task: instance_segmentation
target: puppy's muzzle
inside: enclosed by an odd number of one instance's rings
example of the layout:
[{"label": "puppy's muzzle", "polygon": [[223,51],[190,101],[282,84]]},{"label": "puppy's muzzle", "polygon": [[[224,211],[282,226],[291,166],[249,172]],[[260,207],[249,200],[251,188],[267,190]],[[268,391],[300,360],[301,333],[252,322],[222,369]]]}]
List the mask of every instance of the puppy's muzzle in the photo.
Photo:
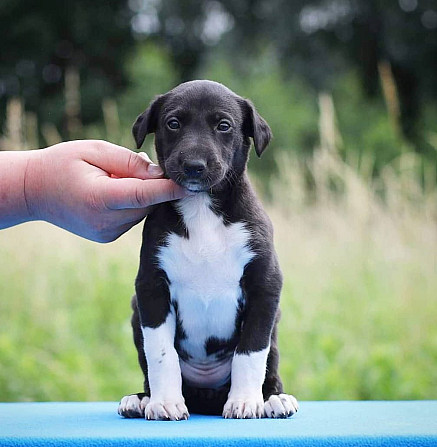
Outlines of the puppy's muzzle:
[{"label": "puppy's muzzle", "polygon": [[195,160],[191,161],[187,161],[183,163],[183,170],[185,178],[189,181],[196,180],[201,180],[204,176],[206,172],[206,167],[207,167],[206,163],[202,160]]},{"label": "puppy's muzzle", "polygon": [[187,159],[180,161],[179,168],[180,173],[176,181],[189,190],[194,192],[198,192],[208,190],[211,185],[210,183],[211,179],[211,167],[205,159],[199,158],[192,159]]},{"label": "puppy's muzzle", "polygon": [[224,164],[219,162],[214,156],[209,155],[203,156],[200,154],[190,154],[186,156],[185,154],[175,155],[169,157],[165,163],[165,169],[169,174],[170,178],[183,187],[193,192],[207,191],[212,187],[216,185],[223,180],[226,171]]}]

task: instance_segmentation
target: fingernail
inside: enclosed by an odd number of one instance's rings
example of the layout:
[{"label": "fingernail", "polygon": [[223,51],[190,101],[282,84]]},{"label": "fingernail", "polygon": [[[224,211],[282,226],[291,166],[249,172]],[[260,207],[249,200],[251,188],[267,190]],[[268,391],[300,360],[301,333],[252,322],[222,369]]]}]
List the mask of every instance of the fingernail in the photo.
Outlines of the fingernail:
[{"label": "fingernail", "polygon": [[150,163],[147,168],[148,172],[151,176],[162,176],[164,172],[163,171],[160,166],[157,165],[153,163]]}]

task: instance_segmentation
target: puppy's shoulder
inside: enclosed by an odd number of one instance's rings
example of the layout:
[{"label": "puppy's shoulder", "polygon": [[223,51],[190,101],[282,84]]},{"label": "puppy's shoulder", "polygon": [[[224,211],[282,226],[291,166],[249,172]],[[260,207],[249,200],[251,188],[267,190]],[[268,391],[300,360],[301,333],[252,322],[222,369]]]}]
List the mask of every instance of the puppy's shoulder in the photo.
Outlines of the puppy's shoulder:
[{"label": "puppy's shoulder", "polygon": [[233,214],[235,219],[243,221],[249,226],[252,231],[260,231],[269,235],[273,235],[273,226],[269,217],[247,176],[244,176],[238,186],[233,197],[230,205],[232,209],[231,214]]},{"label": "puppy's shoulder", "polygon": [[162,244],[166,236],[170,233],[175,233],[181,236],[185,236],[186,229],[176,210],[173,202],[165,202],[160,204],[154,205],[152,209],[147,216],[144,224],[142,237],[143,241],[143,245],[145,244],[156,247]]}]

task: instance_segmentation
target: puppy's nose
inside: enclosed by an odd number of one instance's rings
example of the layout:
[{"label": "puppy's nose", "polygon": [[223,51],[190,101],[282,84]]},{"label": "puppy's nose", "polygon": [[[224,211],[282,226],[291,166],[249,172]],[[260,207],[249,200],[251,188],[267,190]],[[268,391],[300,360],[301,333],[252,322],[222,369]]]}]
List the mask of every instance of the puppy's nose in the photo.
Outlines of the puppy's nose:
[{"label": "puppy's nose", "polygon": [[200,160],[194,160],[192,161],[186,161],[183,166],[184,173],[187,177],[192,179],[196,179],[200,178],[203,174],[206,168],[206,164],[204,161]]}]

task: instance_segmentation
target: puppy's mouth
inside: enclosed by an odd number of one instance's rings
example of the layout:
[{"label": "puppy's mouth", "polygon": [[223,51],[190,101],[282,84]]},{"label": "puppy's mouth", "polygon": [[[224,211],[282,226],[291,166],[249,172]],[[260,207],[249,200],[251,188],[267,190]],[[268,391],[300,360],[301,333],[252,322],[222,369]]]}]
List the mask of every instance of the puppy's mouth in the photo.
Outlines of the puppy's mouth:
[{"label": "puppy's mouth", "polygon": [[208,188],[210,187],[204,185],[200,182],[191,180],[186,180],[188,181],[183,181],[180,185],[187,189],[188,191],[193,192],[202,192],[206,191],[211,188]]},{"label": "puppy's mouth", "polygon": [[188,178],[183,175],[176,175],[175,177],[171,176],[170,177],[173,181],[184,188],[193,193],[208,192],[219,185],[223,180],[224,176],[220,176],[219,178],[213,177],[209,175],[202,179],[196,179]]},{"label": "puppy's mouth", "polygon": [[209,184],[209,182],[205,181],[197,180],[193,179],[181,178],[181,176],[176,176],[178,177],[171,179],[174,181],[179,185],[191,192],[196,193],[209,191],[213,185]]}]

